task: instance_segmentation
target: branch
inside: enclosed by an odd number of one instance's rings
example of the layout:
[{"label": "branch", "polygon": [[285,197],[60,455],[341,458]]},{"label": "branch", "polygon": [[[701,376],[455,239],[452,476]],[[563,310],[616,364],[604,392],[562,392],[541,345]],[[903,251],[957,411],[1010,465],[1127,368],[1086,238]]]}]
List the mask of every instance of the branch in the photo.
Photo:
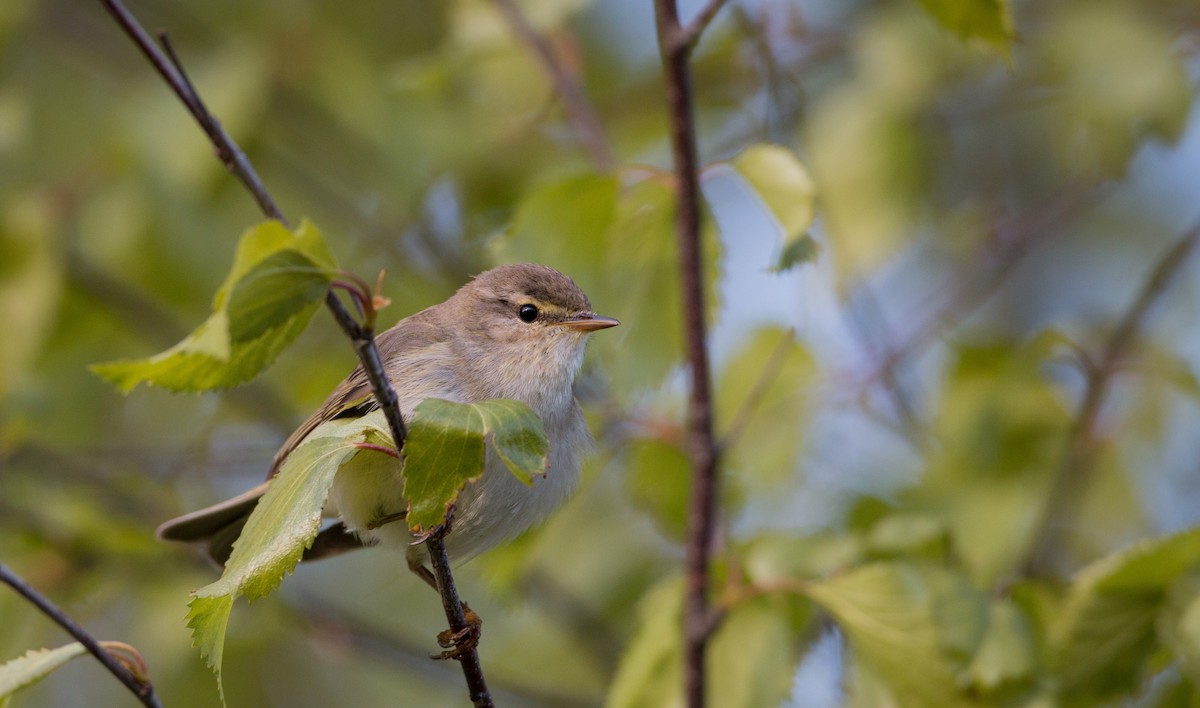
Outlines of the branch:
[{"label": "branch", "polygon": [[690,43],[678,41],[686,32],[680,24],[675,0],[655,0],[660,53],[664,70],[676,178],[678,189],[676,219],[683,315],[690,380],[687,428],[687,446],[692,469],[691,497],[689,503],[684,616],[684,689],[686,704],[692,708],[705,705],[705,652],[712,625],[708,597],[710,555],[716,527],[716,507],[719,450],[714,436],[710,370],[707,352],[700,219],[700,197],[697,153],[689,63]]},{"label": "branch", "polygon": [[1029,559],[1027,570],[1030,575],[1045,575],[1051,571],[1060,548],[1063,531],[1070,526],[1086,495],[1086,486],[1091,478],[1089,473],[1095,459],[1094,430],[1114,375],[1133,344],[1152,307],[1165,292],[1200,240],[1200,221],[1180,237],[1156,262],[1138,294],[1109,337],[1100,355],[1088,369],[1084,393],[1074,422],[1069,432],[1062,464],[1057,473],[1039,520],[1034,550]]},{"label": "branch", "polygon": [[610,171],[615,168],[616,162],[596,112],[575,75],[564,66],[546,37],[540,34],[514,0],[494,0],[495,5],[510,27],[514,35],[532,51],[545,74],[550,80],[564,104],[568,120],[577,139],[597,168],[603,171]]},{"label": "branch", "polygon": [[75,638],[111,673],[135,695],[141,703],[149,708],[162,708],[148,677],[139,678],[127,667],[101,646],[100,642],[73,620],[14,573],[4,564],[0,562],[0,580],[14,589]]},{"label": "branch", "polygon": [[[468,627],[463,604],[459,601],[443,538],[448,529],[448,524],[442,526],[425,541],[430,557],[437,586],[442,599],[444,611],[452,633],[460,633]],[[477,708],[493,708],[494,704],[487,687],[477,652],[474,647],[454,657],[460,662],[473,706]]]},{"label": "branch", "polygon": [[[181,67],[164,35],[159,36],[166,53],[155,44],[133,16],[118,0],[100,0],[176,94],[203,129],[223,163],[249,190],[266,216],[287,223],[245,155],[207,109]],[[398,398],[385,373],[371,327],[359,325],[331,288],[326,295],[326,304],[334,318],[352,343],[374,394],[385,414],[397,450],[402,449],[406,436],[406,430],[399,408]],[[449,561],[440,538],[429,539],[431,561],[439,578],[438,586],[452,631],[460,631],[466,624],[450,571]],[[486,701],[475,705],[491,705],[476,652],[472,649],[460,658],[473,701],[480,695]],[[477,686],[483,686],[482,694],[477,691]]]},{"label": "branch", "polygon": [[[725,0],[709,0],[706,6],[702,8],[688,25],[684,26],[678,21],[677,7],[672,9],[673,21],[666,27],[660,22],[659,27],[659,40],[660,48],[664,53],[679,54],[688,57],[702,34],[725,4]],[[656,0],[656,8],[660,6]]]}]

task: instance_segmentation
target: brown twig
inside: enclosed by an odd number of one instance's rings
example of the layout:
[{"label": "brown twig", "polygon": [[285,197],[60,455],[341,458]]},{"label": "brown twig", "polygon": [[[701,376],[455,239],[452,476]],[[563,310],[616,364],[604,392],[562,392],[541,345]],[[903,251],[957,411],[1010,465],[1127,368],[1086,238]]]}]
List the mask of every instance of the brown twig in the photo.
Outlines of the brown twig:
[{"label": "brown twig", "polygon": [[15,590],[76,639],[111,673],[137,697],[140,702],[149,708],[162,708],[147,674],[142,678],[137,677],[127,665],[102,646],[100,642],[49,600],[40,594],[12,571],[4,564],[0,562],[0,580]]},{"label": "brown twig", "polygon": [[[129,11],[117,0],[100,0],[176,94],[205,132],[222,162],[249,190],[266,216],[287,223],[243,152],[207,109],[181,67],[164,35],[160,34],[163,49],[157,46]],[[384,412],[397,449],[402,449],[406,436],[406,429],[399,408],[398,398],[385,373],[371,326],[360,325],[337,297],[332,288],[327,291],[325,302],[332,315],[352,343],[376,398]],[[456,631],[465,626],[460,603],[451,578],[449,583],[438,584],[452,629]],[[482,683],[483,675],[475,649],[463,653],[462,667],[474,701],[478,686],[484,686],[482,693],[486,696],[486,686]],[[449,579],[450,569],[444,546],[439,540],[430,544],[430,555],[435,568],[441,566]]]},{"label": "brown twig", "polygon": [[616,160],[594,107],[584,92],[579,80],[559,59],[547,38],[540,34],[514,0],[494,0],[495,5],[510,27],[514,35],[533,52],[541,68],[550,80],[556,92],[563,101],[568,121],[578,141],[597,168],[603,171],[612,171],[616,165]]},{"label": "brown twig", "polygon": [[1200,221],[1187,231],[1160,257],[1151,270],[1136,297],[1107,340],[1100,354],[1087,369],[1085,389],[1066,442],[1064,455],[1037,524],[1035,547],[1029,558],[1027,570],[1031,576],[1045,575],[1053,571],[1061,546],[1062,534],[1071,524],[1082,503],[1096,451],[1094,429],[1109,390],[1113,375],[1120,369],[1152,307],[1165,292],[1200,240]]},{"label": "brown twig", "polygon": [[706,671],[705,653],[712,626],[708,594],[710,555],[715,534],[719,455],[712,422],[711,378],[706,341],[698,165],[689,59],[696,37],[722,4],[716,1],[706,8],[701,21],[685,28],[681,25],[675,0],[655,0],[659,47],[664,73],[677,185],[676,225],[686,350],[690,379],[687,446],[692,469],[691,497],[689,501],[684,614],[684,692],[686,704],[692,708],[704,706]]},{"label": "brown twig", "polygon": [[[433,572],[451,632],[457,634],[467,629],[468,625],[463,604],[459,601],[447,555],[443,538],[448,529],[448,523],[438,529],[424,541],[427,546],[433,568]],[[459,661],[470,692],[470,698],[475,708],[494,708],[494,703],[488,689],[476,649],[472,648],[453,656]]]}]

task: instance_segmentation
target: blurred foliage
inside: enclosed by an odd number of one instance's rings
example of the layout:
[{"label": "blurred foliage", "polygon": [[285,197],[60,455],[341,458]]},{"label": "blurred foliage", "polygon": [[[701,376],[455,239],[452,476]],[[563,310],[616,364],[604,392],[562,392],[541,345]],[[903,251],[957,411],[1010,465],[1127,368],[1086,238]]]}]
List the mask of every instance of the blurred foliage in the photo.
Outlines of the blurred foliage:
[{"label": "blurred foliage", "polygon": [[[817,666],[847,705],[1191,705],[1200,679],[1200,462],[1196,258],[1179,262],[1112,369],[1091,375],[1160,257],[1198,220],[1193,186],[1200,177],[1200,13],[1191,0],[774,1],[725,7],[695,50],[718,428],[726,452],[717,600],[726,613],[710,649],[714,706],[802,705],[814,687],[792,680],[815,638],[831,624],[846,637],[845,663]],[[460,590],[487,622],[481,658],[500,705],[675,705],[680,695],[681,534],[687,519],[682,352],[672,212],[675,196],[652,15],[646,3],[528,0],[519,4],[591,103],[620,167],[608,172],[591,163],[572,116],[531,52],[486,0],[334,4],[309,0],[166,2],[131,7],[149,28],[165,27],[206,102],[247,151],[287,216],[318,223],[339,264],[369,281],[386,268],[384,325],[435,302],[493,261],[536,260],[567,271],[620,327],[595,340],[578,388],[598,444],[576,499],[543,527],[459,570]],[[0,388],[0,557],[99,636],[137,646],[166,705],[214,705],[220,700],[182,620],[189,591],[216,578],[194,553],[152,539],[159,521],[257,485],[278,445],[353,365],[353,352],[323,312],[257,381],[223,393],[181,397],[148,388],[124,397],[87,371],[88,364],[166,350],[207,318],[243,231],[261,218],[176,101],[95,2],[12,0],[0,4]],[[301,567],[278,594],[236,611],[224,647],[224,689],[232,705],[453,705],[466,701],[458,668],[426,659],[442,622],[438,599],[406,571],[404,560],[369,551]],[[125,691],[87,660],[71,662],[13,700],[19,705],[129,705]],[[0,592],[0,663],[64,641],[61,633],[11,593]],[[1081,415],[1097,380],[1104,382],[1092,415]]]}]

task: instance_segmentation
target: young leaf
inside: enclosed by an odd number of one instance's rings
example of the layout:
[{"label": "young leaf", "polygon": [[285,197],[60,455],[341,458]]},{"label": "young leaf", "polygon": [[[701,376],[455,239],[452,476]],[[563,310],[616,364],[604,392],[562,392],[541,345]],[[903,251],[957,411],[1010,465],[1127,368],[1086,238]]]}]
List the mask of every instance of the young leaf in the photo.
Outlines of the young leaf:
[{"label": "young leaf", "polygon": [[196,591],[189,606],[188,625],[193,631],[193,644],[198,647],[221,684],[221,662],[225,632],[233,600],[243,595],[251,599],[262,597],[274,590],[285,575],[292,571],[319,531],[323,508],[335,474],[353,459],[356,464],[399,466],[398,461],[384,454],[360,449],[359,443],[391,444],[382,412],[378,410],[360,418],[335,419],[319,425],[285,460],[243,529],[220,579]]},{"label": "young leaf", "polygon": [[797,598],[775,594],[735,605],[722,621],[709,646],[711,686],[709,693],[709,704],[726,708],[750,708],[781,705],[789,694],[799,655],[797,640],[812,613],[805,611],[812,606],[804,598],[799,598],[800,608],[797,612]]},{"label": "young leaf", "polygon": [[54,649],[44,649],[30,650],[20,657],[0,665],[0,705],[5,705],[12,695],[21,690],[35,684],[72,659],[87,653],[86,648],[77,641]]},{"label": "young leaf", "polygon": [[1015,36],[1012,17],[1011,0],[920,0],[926,10],[942,26],[965,40],[978,39],[999,49],[1007,55]]},{"label": "young leaf", "polygon": [[404,495],[410,503],[407,518],[410,528],[419,533],[441,524],[465,484],[483,475],[485,461],[485,439],[512,474],[526,484],[532,484],[534,475],[545,474],[549,446],[541,420],[526,406],[516,401],[501,399],[465,404],[438,399],[428,399],[417,405],[409,426],[409,435],[405,445]]},{"label": "young leaf", "polygon": [[1183,574],[1200,566],[1200,527],[1180,534],[1143,541],[1091,564],[1079,573],[1056,621],[1049,629],[1051,651],[1050,662],[1063,696],[1081,704],[1098,702],[1137,686],[1148,663],[1157,648],[1156,623],[1166,600],[1168,586]]},{"label": "young leaf", "polygon": [[790,244],[798,242],[811,226],[815,215],[815,183],[804,166],[790,150],[778,145],[760,144],[749,147],[732,160],[731,164],[754,191],[779,224],[783,243]]},{"label": "young leaf", "polygon": [[213,314],[185,339],[166,351],[145,359],[116,361],[92,365],[91,370],[127,393],[143,382],[176,391],[194,392],[235,386],[253,378],[266,367],[301,333],[321,302],[336,266],[318,229],[306,221],[293,233],[274,220],[249,229],[240,240],[232,270],[214,297]]}]

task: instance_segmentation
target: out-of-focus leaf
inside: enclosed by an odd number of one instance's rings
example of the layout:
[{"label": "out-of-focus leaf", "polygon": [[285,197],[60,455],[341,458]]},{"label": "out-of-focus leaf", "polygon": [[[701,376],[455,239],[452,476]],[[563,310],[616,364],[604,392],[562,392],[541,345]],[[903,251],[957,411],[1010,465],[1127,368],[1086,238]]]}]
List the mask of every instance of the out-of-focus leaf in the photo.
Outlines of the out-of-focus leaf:
[{"label": "out-of-focus leaf", "polygon": [[815,261],[820,253],[820,246],[809,234],[803,234],[785,243],[777,261],[771,270],[777,273],[784,272],[798,265]]},{"label": "out-of-focus leaf", "polygon": [[851,572],[809,585],[809,596],[829,611],[849,638],[857,658],[884,683],[899,706],[945,706],[968,705],[969,701],[956,688],[956,678],[980,639],[987,610],[986,598],[962,578],[944,569],[897,563],[879,563],[861,567]]},{"label": "out-of-focus leaf", "polygon": [[450,506],[466,483],[479,477],[484,471],[486,438],[511,473],[526,484],[532,484],[532,476],[545,474],[549,448],[542,422],[527,406],[516,401],[501,399],[465,404],[438,399],[427,399],[417,406],[409,426],[409,436],[405,443],[404,495],[409,503],[407,522],[414,532],[422,532],[442,523]]},{"label": "out-of-focus leaf", "polygon": [[993,601],[990,606],[987,628],[982,643],[966,671],[969,684],[986,693],[994,692],[1007,685],[1030,680],[1034,673],[1037,648],[1035,636],[1028,620],[1016,605],[1009,601]]},{"label": "out-of-focus leaf", "polygon": [[72,659],[87,653],[86,648],[78,642],[74,642],[54,649],[30,650],[20,657],[0,665],[0,705],[6,705],[13,695],[19,691],[35,684]]},{"label": "out-of-focus leaf", "polygon": [[214,313],[208,320],[172,348],[146,359],[118,361],[92,365],[93,371],[127,393],[143,381],[175,391],[200,391],[231,387],[250,380],[263,370],[301,333],[320,304],[336,267],[319,230],[306,220],[294,234],[277,221],[267,221],[247,231],[241,239],[231,272],[214,297]]},{"label": "out-of-focus leaf", "polygon": [[753,482],[753,488],[771,489],[793,475],[802,440],[808,391],[816,371],[816,366],[807,350],[796,340],[793,332],[776,327],[766,327],[755,332],[721,371],[716,392],[716,425],[720,435],[727,438],[726,460],[730,468]]},{"label": "out-of-focus leaf", "polygon": [[1153,652],[1158,648],[1155,626],[1166,598],[1168,586],[1182,574],[1200,566],[1200,528],[1175,535],[1146,540],[1092,563],[1079,573],[1057,619],[1049,629],[1050,663],[1063,699],[1080,705],[1098,702],[1130,690],[1139,683]]},{"label": "out-of-focus leaf", "polygon": [[1010,0],[921,0],[921,5],[944,27],[964,39],[978,39],[999,49],[1007,55],[1015,35],[1013,25],[1011,4]]},{"label": "out-of-focus leaf", "polygon": [[779,580],[810,579],[826,577],[849,567],[861,559],[863,551],[862,539],[852,534],[827,534],[796,537],[770,534],[749,541],[743,553],[743,563],[748,579],[755,584],[768,585]]},{"label": "out-of-focus leaf", "polygon": [[730,164],[750,186],[772,215],[779,226],[783,243],[790,244],[799,240],[811,227],[815,214],[816,186],[806,168],[790,150],[778,145],[760,144],[748,147],[733,159]]},{"label": "out-of-focus leaf", "polygon": [[[378,410],[360,418],[338,418],[321,424],[286,458],[245,525],[219,580],[195,591],[188,616],[188,625],[193,631],[193,644],[198,647],[221,684],[221,661],[226,627],[233,600],[243,595],[252,600],[268,595],[295,566],[320,529],[323,508],[335,475],[349,462],[372,467],[380,465],[398,469],[400,463],[389,455],[360,449],[360,443],[391,445],[382,411]],[[364,472],[359,469],[347,469],[350,474]]]},{"label": "out-of-focus leaf", "polygon": [[23,375],[51,330],[62,286],[62,264],[57,252],[54,217],[55,207],[47,195],[35,193],[16,194],[12,202],[0,203],[0,319],[8,332],[17,334],[0,338],[0,402]]},{"label": "out-of-focus leaf", "polygon": [[1130,158],[1147,136],[1174,141],[1184,128],[1193,93],[1182,57],[1174,47],[1171,33],[1133,6],[1104,4],[1058,14],[1043,43],[1045,64],[1061,79],[1062,93],[1061,113],[1050,123],[1059,135],[1054,144],[1070,168],[1105,175],[1123,173]]},{"label": "out-of-focus leaf", "polygon": [[752,708],[780,705],[788,695],[799,656],[797,640],[809,615],[806,611],[797,618],[792,597],[774,595],[738,604],[723,619],[709,646],[709,666],[710,686],[707,699],[710,705],[734,708]]},{"label": "out-of-focus leaf", "polygon": [[928,555],[932,560],[943,557],[948,549],[948,534],[945,525],[940,519],[927,515],[901,513],[886,516],[872,527],[866,538],[868,548],[871,553],[885,557],[901,555],[906,556]]},{"label": "out-of-focus leaf", "polygon": [[1061,445],[1071,420],[1053,386],[1041,376],[1042,349],[1026,346],[998,345],[990,347],[962,348],[943,385],[934,425],[935,435],[945,443],[932,454],[922,484],[904,493],[907,508],[943,519],[949,528],[954,553],[961,557],[973,580],[980,586],[991,586],[1021,562],[1030,545],[1037,509],[1061,460]]},{"label": "out-of-focus leaf", "polygon": [[683,592],[683,579],[673,578],[663,582],[645,594],[639,606],[639,629],[623,655],[615,677],[610,685],[605,702],[606,708],[669,708],[683,705],[681,664],[682,660],[681,631]]},{"label": "out-of-focus leaf", "polygon": [[627,459],[625,482],[628,494],[635,505],[649,514],[660,532],[672,539],[681,540],[686,536],[689,491],[690,487],[690,464],[686,455],[678,446],[662,440],[649,438],[630,441],[625,447]]}]

